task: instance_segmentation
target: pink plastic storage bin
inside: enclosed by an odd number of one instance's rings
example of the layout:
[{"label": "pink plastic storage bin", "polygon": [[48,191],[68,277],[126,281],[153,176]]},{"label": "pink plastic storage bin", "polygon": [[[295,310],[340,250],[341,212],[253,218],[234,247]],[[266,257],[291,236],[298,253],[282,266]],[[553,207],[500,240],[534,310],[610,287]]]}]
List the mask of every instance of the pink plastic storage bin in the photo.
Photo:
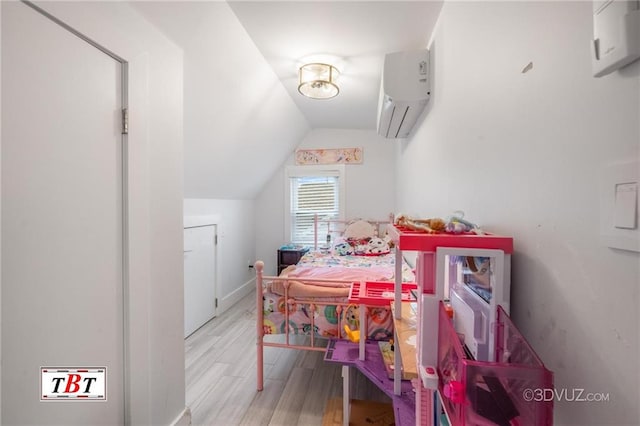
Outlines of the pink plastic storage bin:
[{"label": "pink plastic storage bin", "polygon": [[543,389],[553,389],[553,373],[546,368],[504,311],[498,306],[497,318],[495,362],[477,361],[468,358],[463,348],[461,340],[445,310],[444,304],[440,301],[439,312],[438,357],[439,391],[443,405],[453,426],[476,425],[529,425],[544,426],[553,424],[553,401],[538,396],[549,394]]}]

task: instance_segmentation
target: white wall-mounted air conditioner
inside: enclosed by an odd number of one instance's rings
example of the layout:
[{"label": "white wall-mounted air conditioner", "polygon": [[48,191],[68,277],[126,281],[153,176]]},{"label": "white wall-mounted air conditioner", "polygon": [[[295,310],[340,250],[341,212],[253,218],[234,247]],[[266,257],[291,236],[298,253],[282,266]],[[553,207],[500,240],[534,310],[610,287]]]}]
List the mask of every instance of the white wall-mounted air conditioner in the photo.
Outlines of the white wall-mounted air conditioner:
[{"label": "white wall-mounted air conditioner", "polygon": [[406,138],[424,109],[430,97],[430,81],[429,52],[426,48],[421,50],[409,51],[392,53],[385,56],[379,102],[377,128],[378,134],[387,138]]},{"label": "white wall-mounted air conditioner", "polygon": [[601,77],[633,62],[640,58],[640,0],[623,1],[603,0],[593,0],[593,17],[594,37],[592,41],[592,64],[594,76]]}]

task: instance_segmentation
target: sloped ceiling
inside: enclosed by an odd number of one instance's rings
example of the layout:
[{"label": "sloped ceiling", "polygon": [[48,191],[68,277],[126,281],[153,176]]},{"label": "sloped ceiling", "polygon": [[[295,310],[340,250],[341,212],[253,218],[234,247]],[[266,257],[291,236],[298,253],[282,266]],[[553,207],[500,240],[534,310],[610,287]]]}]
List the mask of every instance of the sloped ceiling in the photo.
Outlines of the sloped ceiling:
[{"label": "sloped ceiling", "polygon": [[[353,2],[337,1],[307,1],[293,2],[263,1],[229,1],[230,6],[258,48],[280,79],[283,85],[313,128],[375,129],[381,74],[385,54],[405,50],[426,48],[442,6],[442,1],[357,1]],[[312,100],[300,95],[297,90],[299,66],[314,59],[319,58],[336,66],[341,73],[339,81],[340,91],[338,96],[329,100]]]},{"label": "sloped ceiling", "polygon": [[235,199],[253,199],[276,170],[309,130],[308,123],[226,3],[222,2],[132,2],[131,5],[170,39],[183,49],[184,59],[184,198]]},{"label": "sloped ceiling", "polygon": [[[328,2],[279,2],[155,1],[135,2],[129,3],[184,51],[184,198],[254,199],[266,182],[294,150],[311,128],[375,129],[382,64],[386,53],[426,47],[442,5],[442,1],[404,2]],[[297,68],[303,60],[317,54],[334,58],[341,72],[341,93],[332,100],[316,101],[302,97],[297,91]]]}]

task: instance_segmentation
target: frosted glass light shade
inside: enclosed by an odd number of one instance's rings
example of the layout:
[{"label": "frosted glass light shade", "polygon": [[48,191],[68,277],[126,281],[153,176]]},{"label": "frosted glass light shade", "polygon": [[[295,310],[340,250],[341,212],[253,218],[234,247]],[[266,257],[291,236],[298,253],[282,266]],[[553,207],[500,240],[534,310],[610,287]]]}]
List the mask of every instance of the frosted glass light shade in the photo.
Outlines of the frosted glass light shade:
[{"label": "frosted glass light shade", "polygon": [[339,93],[339,89],[336,83],[339,73],[337,69],[331,65],[322,63],[309,63],[300,67],[299,72],[299,82],[298,91],[303,95],[315,99],[327,99],[335,97]]}]

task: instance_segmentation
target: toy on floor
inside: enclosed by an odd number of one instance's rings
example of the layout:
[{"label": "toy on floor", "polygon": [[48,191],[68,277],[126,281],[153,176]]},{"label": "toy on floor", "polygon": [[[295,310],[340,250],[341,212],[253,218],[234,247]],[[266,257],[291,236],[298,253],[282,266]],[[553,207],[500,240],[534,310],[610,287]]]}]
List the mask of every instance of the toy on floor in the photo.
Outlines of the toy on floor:
[{"label": "toy on floor", "polygon": [[345,332],[347,336],[351,341],[355,343],[359,343],[360,339],[360,330],[351,330],[349,326],[345,323],[344,328]]}]

